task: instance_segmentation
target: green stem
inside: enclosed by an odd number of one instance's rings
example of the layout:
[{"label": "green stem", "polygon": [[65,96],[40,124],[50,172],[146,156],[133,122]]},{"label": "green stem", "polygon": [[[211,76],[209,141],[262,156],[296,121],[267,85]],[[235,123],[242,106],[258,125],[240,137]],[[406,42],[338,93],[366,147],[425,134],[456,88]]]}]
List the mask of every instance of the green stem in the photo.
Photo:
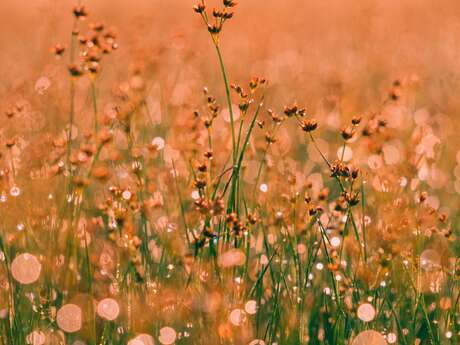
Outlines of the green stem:
[{"label": "green stem", "polygon": [[233,164],[237,163],[236,162],[238,152],[237,151],[235,134],[234,121],[234,117],[230,92],[230,88],[228,80],[227,74],[220,49],[216,41],[214,43],[217,54],[221,71],[223,77],[228,108],[229,110],[231,130],[232,140],[232,150]]},{"label": "green stem", "polygon": [[98,130],[97,107],[97,95],[95,81],[94,79],[91,79],[91,89],[92,99],[94,118],[94,134],[97,135]]}]

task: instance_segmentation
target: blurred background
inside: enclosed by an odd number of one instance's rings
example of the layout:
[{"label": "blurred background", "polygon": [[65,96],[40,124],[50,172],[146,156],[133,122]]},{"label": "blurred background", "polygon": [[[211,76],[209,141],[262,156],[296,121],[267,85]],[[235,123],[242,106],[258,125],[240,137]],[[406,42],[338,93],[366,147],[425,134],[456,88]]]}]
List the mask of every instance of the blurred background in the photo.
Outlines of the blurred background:
[{"label": "blurred background", "polygon": [[[458,88],[460,32],[460,2],[453,0],[431,1],[427,0],[387,1],[367,0],[349,3],[338,0],[320,1],[289,0],[285,1],[265,0],[242,0],[239,4],[235,18],[225,29],[223,36],[223,50],[233,79],[247,78],[252,74],[262,74],[272,82],[285,84],[283,99],[295,98],[333,88],[340,88],[342,92],[355,93],[361,97],[371,97],[390,81],[404,74],[414,73],[431,88],[430,93],[438,105],[447,106],[442,92],[451,93]],[[193,70],[211,59],[206,69],[198,71],[207,79],[218,72],[208,35],[202,24],[191,8],[194,2],[190,0],[94,0],[85,1],[91,11],[90,20],[104,21],[118,28],[121,51],[118,56],[122,61],[136,62],[141,51],[150,59],[158,59],[164,49],[173,59],[191,45],[192,50],[186,53],[193,55],[188,65],[172,65],[183,70],[183,78],[197,78]],[[2,19],[0,23],[0,58],[1,92],[17,87],[53,60],[46,47],[51,47],[57,42],[67,43],[72,21],[71,10],[74,2],[37,0],[29,1],[3,0],[0,4]],[[124,66],[116,66],[122,74]],[[211,7],[215,4],[210,0],[207,5]],[[121,55],[130,57],[126,61]]]}]

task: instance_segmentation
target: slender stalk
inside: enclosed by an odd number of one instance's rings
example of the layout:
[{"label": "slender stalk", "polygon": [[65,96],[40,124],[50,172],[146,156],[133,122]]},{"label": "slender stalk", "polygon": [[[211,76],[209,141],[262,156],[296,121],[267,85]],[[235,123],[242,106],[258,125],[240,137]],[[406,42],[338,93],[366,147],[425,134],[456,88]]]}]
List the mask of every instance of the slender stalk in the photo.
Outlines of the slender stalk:
[{"label": "slender stalk", "polygon": [[227,74],[222,55],[218,43],[214,42],[215,47],[217,54],[222,75],[224,81],[226,98],[229,111],[230,119],[231,132],[232,144],[232,150],[233,164],[235,164],[238,154],[236,144],[235,130],[234,125],[234,116],[233,112],[231,96],[230,91],[230,86],[228,80]]},{"label": "slender stalk", "polygon": [[97,115],[98,117],[97,98],[97,92],[96,87],[95,76],[91,76],[91,83],[90,81],[91,87],[92,103],[93,107],[94,121],[94,135],[97,135],[98,129],[98,122]]}]

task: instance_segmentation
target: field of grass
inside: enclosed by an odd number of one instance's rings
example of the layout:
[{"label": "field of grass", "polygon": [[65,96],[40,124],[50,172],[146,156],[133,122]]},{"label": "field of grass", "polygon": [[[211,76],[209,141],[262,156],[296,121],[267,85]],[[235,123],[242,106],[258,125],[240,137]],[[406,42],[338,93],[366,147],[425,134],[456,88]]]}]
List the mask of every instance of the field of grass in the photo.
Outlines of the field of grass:
[{"label": "field of grass", "polygon": [[[414,35],[410,18],[398,27],[397,22],[409,9],[396,6],[394,30],[413,33],[400,38],[410,53],[390,49],[390,41],[380,51],[400,56],[383,62],[366,42],[359,48],[359,38],[380,37],[375,25],[367,37],[361,24],[341,20],[340,9],[331,6],[330,13],[339,28],[348,27],[358,46],[341,44],[333,31],[324,31],[324,41],[297,49],[286,37],[302,37],[298,25],[331,26],[321,6],[292,1],[292,33],[277,37],[276,10],[288,27],[284,9],[271,0],[264,5],[250,1],[221,0],[208,3],[199,0],[196,4],[176,0],[169,6],[158,1],[158,14],[130,18],[133,8],[114,2],[93,15],[91,6],[84,2],[39,8],[40,16],[67,30],[60,34],[37,25],[36,36],[26,48],[15,37],[3,38],[5,46],[23,53],[1,56],[0,131],[0,345],[181,345],[286,345],[303,344],[348,345],[427,345],[460,343],[460,267],[458,238],[460,178],[458,75],[454,49],[416,49],[437,35],[426,28]],[[450,23],[458,7],[446,1],[439,17]],[[36,22],[23,13],[11,2],[10,10],[20,20]],[[19,38],[35,34],[31,29],[16,32]],[[187,29],[169,35],[171,25]],[[457,30],[452,29],[450,43],[457,43]],[[365,5],[357,5],[365,14],[373,11]],[[385,19],[395,8],[382,8]],[[112,28],[110,18],[125,26]],[[16,28],[14,16],[4,20]]]}]

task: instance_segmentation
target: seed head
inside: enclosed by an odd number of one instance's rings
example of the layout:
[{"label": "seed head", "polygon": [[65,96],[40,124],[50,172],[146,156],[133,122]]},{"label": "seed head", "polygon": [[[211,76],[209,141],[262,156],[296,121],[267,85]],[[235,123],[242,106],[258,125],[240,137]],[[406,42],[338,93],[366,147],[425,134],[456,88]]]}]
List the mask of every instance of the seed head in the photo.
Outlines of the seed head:
[{"label": "seed head", "polygon": [[219,198],[217,198],[217,199],[213,201],[212,207],[212,211],[214,215],[222,215],[225,209],[225,203],[223,199]]},{"label": "seed head", "polygon": [[311,119],[307,120],[304,120],[301,125],[302,130],[306,132],[311,132],[317,129],[318,125],[316,121],[317,120]]},{"label": "seed head", "polygon": [[15,114],[15,110],[13,106],[8,107],[5,111],[5,115],[8,117],[6,118],[12,118]]},{"label": "seed head", "polygon": [[348,140],[352,138],[354,134],[354,132],[352,128],[348,127],[347,128],[343,128],[341,131],[341,135],[344,140]]},{"label": "seed head", "polygon": [[243,101],[241,102],[240,102],[238,106],[241,112],[245,113],[248,109],[250,105],[251,102],[249,101]]},{"label": "seed head", "polygon": [[428,195],[429,194],[425,191],[422,191],[419,196],[419,202],[422,203],[427,199]]},{"label": "seed head", "polygon": [[206,172],[207,170],[207,164],[205,163],[199,163],[197,166],[197,170],[200,172]]},{"label": "seed head", "polygon": [[58,43],[51,49],[51,51],[55,56],[59,57],[63,55],[65,51],[65,47],[62,44]]},{"label": "seed head", "polygon": [[102,32],[103,31],[105,27],[103,23],[99,22],[95,23],[91,23],[90,25],[90,28],[94,31],[98,32]]},{"label": "seed head", "polygon": [[271,109],[268,109],[267,111],[270,116],[271,116],[272,120],[275,124],[280,124],[284,119],[284,117],[277,114]]},{"label": "seed head", "polygon": [[252,225],[255,225],[258,221],[259,223],[259,217],[258,219],[257,215],[249,213],[247,217],[248,223]]},{"label": "seed head", "polygon": [[73,12],[74,16],[78,19],[83,20],[88,16],[88,12],[86,6],[84,5],[76,5],[73,10]]},{"label": "seed head", "polygon": [[401,96],[401,89],[398,87],[394,87],[390,92],[389,96],[393,101],[397,101]]},{"label": "seed head", "polygon": [[221,30],[221,26],[216,24],[208,24],[208,31],[212,34],[218,34]]},{"label": "seed head", "polygon": [[331,172],[331,177],[349,177],[350,175],[350,171],[348,167],[342,162],[341,161],[337,161],[333,163],[330,168]]},{"label": "seed head", "polygon": [[222,17],[227,20],[232,18],[234,14],[233,12],[224,12]]},{"label": "seed head", "polygon": [[7,139],[5,144],[7,148],[10,148],[14,146],[16,142],[14,138],[10,138],[12,139]]},{"label": "seed head", "polygon": [[268,144],[272,144],[277,142],[275,141],[277,141],[275,137],[272,133],[268,132],[267,131],[265,135],[265,139],[267,143]]},{"label": "seed head", "polygon": [[213,9],[212,14],[215,18],[223,18],[224,16],[224,12],[216,9]]},{"label": "seed head", "polygon": [[198,4],[193,6],[193,9],[195,12],[200,14],[204,12],[206,8],[204,4]]},{"label": "seed head", "polygon": [[359,197],[359,193],[357,192],[352,193],[348,192],[344,192],[346,193],[343,193],[343,196],[350,206],[354,206],[358,204],[360,200]]},{"label": "seed head", "polygon": [[297,114],[298,109],[297,105],[292,105],[294,106],[285,106],[284,110],[284,114],[288,117],[291,117]]},{"label": "seed head", "polygon": [[88,66],[88,69],[91,74],[97,74],[99,72],[100,68],[100,64],[98,62],[94,61],[95,62],[91,62]]},{"label": "seed head", "polygon": [[194,182],[194,186],[199,189],[203,189],[206,185],[207,184],[205,180],[203,179],[201,179],[197,178]]},{"label": "seed head", "polygon": [[379,119],[378,122],[378,127],[386,127],[387,125],[387,121],[384,119]]},{"label": "seed head", "polygon": [[360,169],[358,168],[353,168],[351,171],[351,176],[354,180],[355,179],[359,176]]},{"label": "seed head", "polygon": [[73,64],[72,64],[68,66],[68,70],[71,76],[75,77],[79,77],[83,75],[84,73],[84,72],[80,66]]},{"label": "seed head", "polygon": [[211,151],[207,151],[204,153],[204,157],[208,159],[209,160],[211,160],[213,157],[213,152]]},{"label": "seed head", "polygon": [[237,4],[238,3],[232,0],[223,0],[223,3],[225,7],[235,7]]},{"label": "seed head", "polygon": [[362,119],[360,116],[354,116],[352,119],[352,125],[356,126],[359,125]]},{"label": "seed head", "polygon": [[234,223],[238,222],[238,218],[237,214],[233,212],[233,213],[228,214],[226,218],[226,222],[229,223]]}]

